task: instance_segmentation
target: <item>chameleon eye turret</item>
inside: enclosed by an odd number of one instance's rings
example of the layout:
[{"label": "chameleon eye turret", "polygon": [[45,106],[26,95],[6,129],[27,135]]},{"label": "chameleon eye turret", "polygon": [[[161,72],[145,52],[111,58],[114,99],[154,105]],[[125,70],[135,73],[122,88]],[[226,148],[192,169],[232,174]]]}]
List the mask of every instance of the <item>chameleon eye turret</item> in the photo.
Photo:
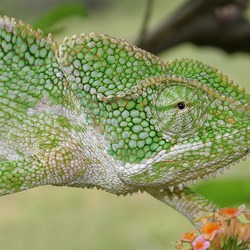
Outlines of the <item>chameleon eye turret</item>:
[{"label": "chameleon eye turret", "polygon": [[195,86],[189,85],[184,79],[184,83],[166,83],[162,90],[158,91],[154,101],[152,101],[152,108],[154,115],[157,120],[157,125],[158,129],[163,131],[163,133],[173,135],[175,134],[179,137],[197,132],[197,129],[202,126],[207,117],[207,108],[210,102],[206,93]]}]

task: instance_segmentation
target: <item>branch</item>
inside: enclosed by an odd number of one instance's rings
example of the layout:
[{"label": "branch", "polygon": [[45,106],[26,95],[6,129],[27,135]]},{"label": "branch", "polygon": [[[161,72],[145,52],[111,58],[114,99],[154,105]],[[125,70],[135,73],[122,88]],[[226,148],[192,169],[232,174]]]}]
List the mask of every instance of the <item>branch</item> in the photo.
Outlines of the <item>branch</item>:
[{"label": "branch", "polygon": [[143,43],[145,39],[145,34],[146,36],[149,21],[151,14],[151,13],[153,6],[154,0],[147,0],[146,7],[146,9],[142,25],[141,30],[138,41],[138,43],[141,45],[139,46],[143,46]]},{"label": "branch", "polygon": [[248,0],[197,0],[188,0],[185,4],[178,9],[173,15],[169,17],[158,27],[154,30],[144,35],[144,42],[137,42],[137,45],[142,48],[155,54],[159,53],[181,43],[188,42],[203,46],[208,45],[218,47],[230,53],[240,51],[250,52],[250,24],[243,14],[247,8]]}]

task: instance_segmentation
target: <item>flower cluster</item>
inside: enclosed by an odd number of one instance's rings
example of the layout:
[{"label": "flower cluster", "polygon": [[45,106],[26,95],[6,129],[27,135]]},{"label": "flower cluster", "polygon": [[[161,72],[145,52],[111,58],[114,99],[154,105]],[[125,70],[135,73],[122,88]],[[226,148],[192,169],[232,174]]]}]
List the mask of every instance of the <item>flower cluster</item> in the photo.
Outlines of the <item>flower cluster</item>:
[{"label": "flower cluster", "polygon": [[244,205],[238,208],[223,208],[207,216],[197,219],[196,222],[200,222],[202,224],[199,230],[199,234],[194,230],[184,234],[181,239],[176,245],[176,249],[181,250],[242,250],[246,250],[250,249],[250,214],[246,210]]}]

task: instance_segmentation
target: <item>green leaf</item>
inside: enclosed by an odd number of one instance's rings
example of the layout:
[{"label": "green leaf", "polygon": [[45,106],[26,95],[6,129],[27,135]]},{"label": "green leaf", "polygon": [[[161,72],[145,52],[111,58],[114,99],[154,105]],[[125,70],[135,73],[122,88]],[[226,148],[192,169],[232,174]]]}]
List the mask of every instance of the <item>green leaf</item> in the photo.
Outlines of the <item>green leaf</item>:
[{"label": "green leaf", "polygon": [[[41,16],[38,19],[33,26],[35,27],[33,28],[37,28],[41,29],[46,33],[52,32],[52,28],[50,28],[58,22],[64,19],[73,16],[87,17],[87,11],[85,7],[81,4],[75,3],[62,3],[52,8]],[[53,33],[58,32],[58,30],[54,31],[53,32]]]},{"label": "green leaf", "polygon": [[231,179],[232,178],[228,179],[213,180],[206,183],[202,183],[198,185],[194,188],[197,192],[212,200],[220,206],[222,207],[225,206],[235,206],[236,204],[240,205],[244,203],[245,205],[250,204],[250,194],[249,196],[250,184],[249,179],[245,178]]}]

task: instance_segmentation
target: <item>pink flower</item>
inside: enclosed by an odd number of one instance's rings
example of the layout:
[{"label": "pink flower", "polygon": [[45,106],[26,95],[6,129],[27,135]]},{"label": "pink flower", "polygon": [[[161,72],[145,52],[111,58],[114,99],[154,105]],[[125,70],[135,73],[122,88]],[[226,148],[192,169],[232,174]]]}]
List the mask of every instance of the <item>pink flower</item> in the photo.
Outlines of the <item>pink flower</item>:
[{"label": "pink flower", "polygon": [[199,235],[199,237],[198,235],[192,243],[193,249],[194,250],[205,250],[209,248],[210,246],[210,242],[204,239],[205,238],[201,235]]}]

